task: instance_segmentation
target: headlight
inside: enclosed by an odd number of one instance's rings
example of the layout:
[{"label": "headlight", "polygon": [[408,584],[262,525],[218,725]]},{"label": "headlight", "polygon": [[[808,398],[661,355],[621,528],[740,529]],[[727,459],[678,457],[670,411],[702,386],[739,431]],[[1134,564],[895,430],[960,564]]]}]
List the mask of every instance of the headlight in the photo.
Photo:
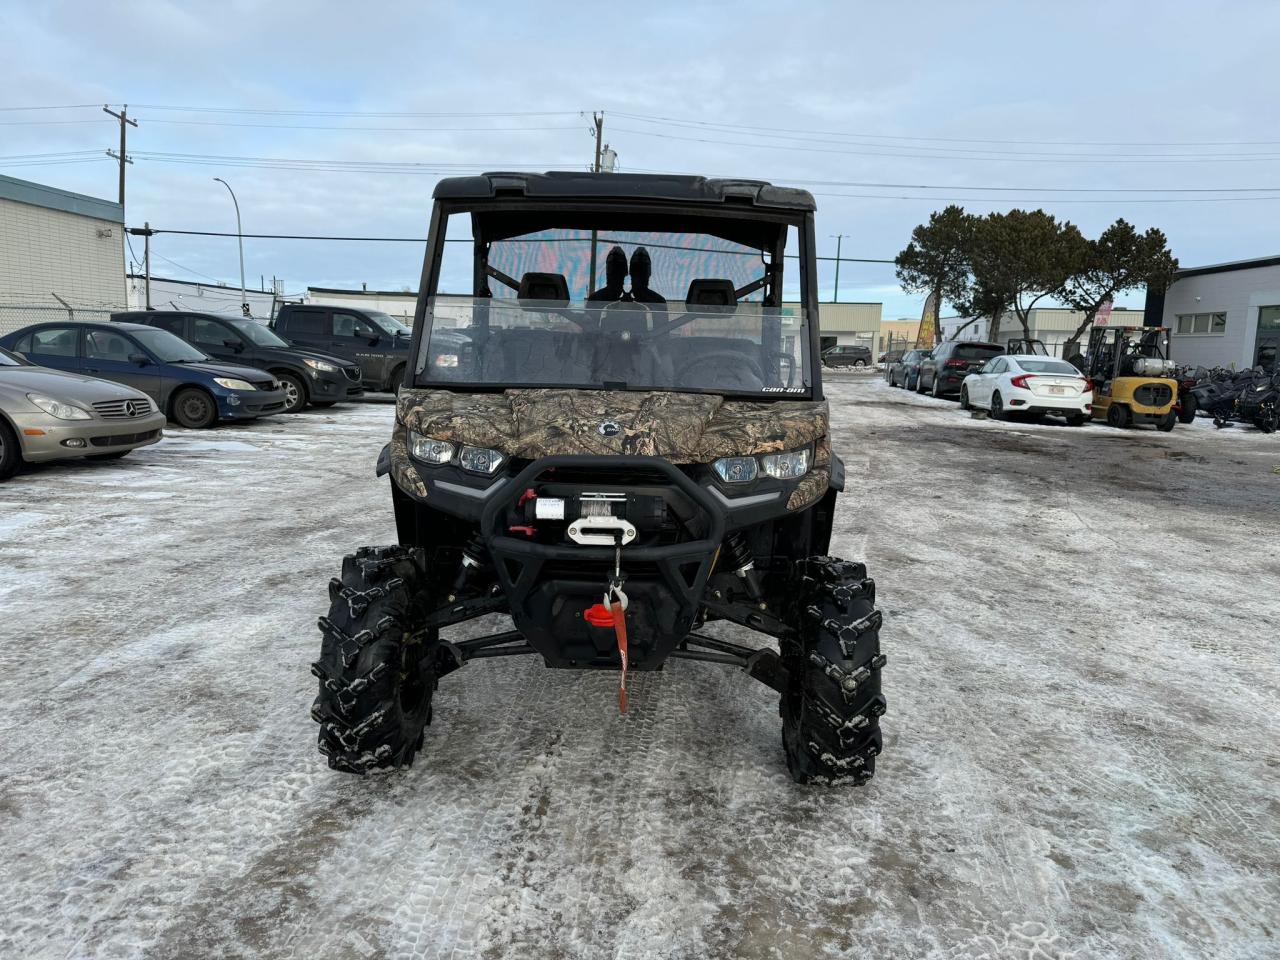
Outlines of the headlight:
[{"label": "headlight", "polygon": [[90,412],[76,405],[55,400],[43,395],[30,393],[26,396],[32,403],[51,416],[63,420],[82,420],[91,419]]},{"label": "headlight", "polygon": [[492,475],[502,463],[504,458],[502,454],[495,450],[464,445],[461,449],[458,459],[459,465],[464,471],[486,475]]},{"label": "headlight", "polygon": [[722,481],[729,483],[739,483],[750,482],[756,478],[758,471],[758,465],[755,457],[728,457],[719,459],[713,464],[713,468]]},{"label": "headlight", "polygon": [[410,453],[414,458],[427,463],[438,465],[448,463],[453,457],[456,449],[456,445],[450,442],[426,437],[413,431],[409,431],[409,445]]},{"label": "headlight", "polygon": [[808,472],[810,461],[810,448],[783,453],[760,456],[760,465],[765,474],[776,479],[796,479]]},{"label": "headlight", "polygon": [[332,373],[339,373],[339,368],[335,365],[324,361],[308,358],[303,359],[304,364],[313,370],[321,372]]},{"label": "headlight", "polygon": [[240,379],[230,378],[214,378],[214,382],[223,387],[230,390],[251,391],[255,390],[254,386],[248,382]]}]

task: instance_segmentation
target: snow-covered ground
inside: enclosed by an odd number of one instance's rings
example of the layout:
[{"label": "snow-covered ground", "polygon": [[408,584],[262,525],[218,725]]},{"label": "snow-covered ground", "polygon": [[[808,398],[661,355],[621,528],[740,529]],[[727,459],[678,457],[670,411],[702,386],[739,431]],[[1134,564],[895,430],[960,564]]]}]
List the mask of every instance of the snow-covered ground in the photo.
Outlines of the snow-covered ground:
[{"label": "snow-covered ground", "polygon": [[394,409],[370,404],[200,433],[180,431],[118,463],[48,465],[0,487],[0,957],[128,957],[771,958],[1256,958],[1280,955],[1280,671],[1276,662],[1280,603],[1280,438],[1200,426],[1171,433],[989,423],[864,375],[830,376],[835,444],[849,471],[833,551],[869,562],[885,614],[886,750],[866,789],[798,788],[784,772],[775,696],[738,672],[682,660],[631,681],[631,714],[617,716],[614,675],[548,671],[529,658],[478,662],[444,680],[424,751],[412,771],[362,780],[330,772],[316,750],[308,664],[319,648],[315,621],[344,551],[394,538],[388,493],[372,470]]}]

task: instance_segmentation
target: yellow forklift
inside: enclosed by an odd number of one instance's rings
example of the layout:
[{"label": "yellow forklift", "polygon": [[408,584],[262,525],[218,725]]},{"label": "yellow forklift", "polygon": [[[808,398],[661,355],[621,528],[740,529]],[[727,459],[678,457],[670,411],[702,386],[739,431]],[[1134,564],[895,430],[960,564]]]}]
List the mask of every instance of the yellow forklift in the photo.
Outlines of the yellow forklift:
[{"label": "yellow forklift", "polygon": [[1123,428],[1138,424],[1153,424],[1161,431],[1170,432],[1178,422],[1176,406],[1179,384],[1173,376],[1174,365],[1168,357],[1169,329],[1164,327],[1102,326],[1093,328],[1082,370],[1093,383],[1093,418],[1106,420],[1112,427]]}]

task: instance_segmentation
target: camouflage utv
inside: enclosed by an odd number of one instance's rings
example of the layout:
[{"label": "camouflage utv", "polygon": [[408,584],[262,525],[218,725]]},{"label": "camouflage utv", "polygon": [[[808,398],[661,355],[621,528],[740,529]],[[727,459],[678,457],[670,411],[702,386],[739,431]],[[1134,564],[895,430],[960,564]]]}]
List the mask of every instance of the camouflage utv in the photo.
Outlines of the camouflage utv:
[{"label": "camouflage utv", "polygon": [[[881,744],[880,614],[863,564],[826,556],[845,470],[833,450],[819,371],[813,198],[807,192],[751,181],[617,174],[494,174],[443,180],[437,187],[414,327],[411,363],[399,392],[394,430],[376,470],[390,479],[399,545],[360,548],[330,584],[313,717],[320,723],[319,746],[334,769],[358,773],[410,764],[423,744],[439,680],[475,659],[533,653],[548,666],[619,672],[619,707],[625,711],[627,671],[658,671],[672,657],[736,666],[779,692],[783,749],[791,775],[799,782],[870,779]],[[512,629],[487,636],[445,640],[445,628],[494,612],[510,615]],[[777,645],[748,646],[703,629],[714,621],[725,621],[776,639]]]}]

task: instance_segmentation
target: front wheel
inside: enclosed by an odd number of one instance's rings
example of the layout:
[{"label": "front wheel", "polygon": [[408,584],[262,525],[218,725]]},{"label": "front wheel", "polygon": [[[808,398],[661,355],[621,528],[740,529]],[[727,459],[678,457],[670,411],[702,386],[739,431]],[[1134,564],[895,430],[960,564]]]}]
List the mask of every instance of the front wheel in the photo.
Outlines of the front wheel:
[{"label": "front wheel", "polygon": [[1109,405],[1107,412],[1107,423],[1114,428],[1121,429],[1128,428],[1130,421],[1130,416],[1128,407],[1123,404],[1113,403]]},{"label": "front wheel", "polygon": [[318,744],[333,769],[354,773],[411,765],[424,740],[424,730],[432,716],[432,699],[437,680],[438,630],[419,627],[425,612],[426,585],[425,556],[421,548],[366,547],[344,558],[341,578],[330,581],[330,610],[319,622],[322,638],[321,657],[311,667],[320,687],[310,715],[320,724]]},{"label": "front wheel", "polygon": [[1180,422],[1184,424],[1192,423],[1195,419],[1198,405],[1196,398],[1194,394],[1187,394],[1182,398],[1178,416]]},{"label": "front wheel", "polygon": [[199,429],[210,427],[217,419],[217,408],[212,396],[198,388],[183,388],[175,397],[173,403],[173,416],[177,423],[186,428]]},{"label": "front wheel", "polygon": [[17,436],[4,419],[0,417],[0,481],[4,481],[14,474],[23,461]]},{"label": "front wheel", "polygon": [[1157,429],[1162,432],[1171,432],[1175,427],[1178,421],[1178,416],[1175,411],[1171,410],[1157,422]]},{"label": "front wheel", "polygon": [[308,393],[305,383],[296,375],[288,373],[280,373],[278,378],[284,390],[285,396],[285,406],[283,413],[298,413],[306,407],[308,400]]},{"label": "front wheel", "polygon": [[795,608],[798,635],[782,643],[788,670],[787,690],[781,695],[782,739],[790,775],[798,783],[850,781],[860,786],[872,778],[882,745],[879,717],[885,712],[886,701],[881,692],[881,670],[887,659],[880,653],[878,632],[883,618],[875,608],[875,583],[866,577],[865,565],[827,557],[816,557],[797,563]]}]

